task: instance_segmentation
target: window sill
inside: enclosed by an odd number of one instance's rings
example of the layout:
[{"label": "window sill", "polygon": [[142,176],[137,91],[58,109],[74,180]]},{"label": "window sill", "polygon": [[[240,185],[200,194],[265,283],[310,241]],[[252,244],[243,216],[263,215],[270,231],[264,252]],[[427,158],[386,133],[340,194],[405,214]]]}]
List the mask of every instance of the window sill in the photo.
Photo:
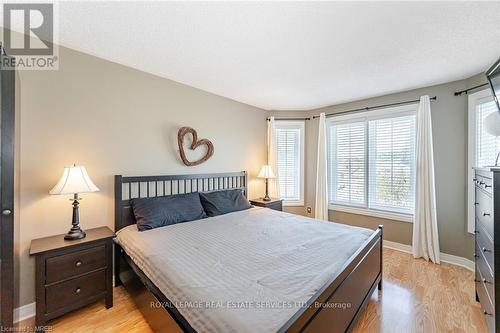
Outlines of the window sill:
[{"label": "window sill", "polygon": [[289,207],[300,206],[304,206],[304,201],[294,201],[288,200],[290,201],[283,200],[283,206]]},{"label": "window sill", "polygon": [[330,204],[328,209],[332,210],[349,213],[369,216],[399,221],[410,223],[413,223],[414,216],[404,214],[375,210],[364,208],[348,206],[332,204]]}]

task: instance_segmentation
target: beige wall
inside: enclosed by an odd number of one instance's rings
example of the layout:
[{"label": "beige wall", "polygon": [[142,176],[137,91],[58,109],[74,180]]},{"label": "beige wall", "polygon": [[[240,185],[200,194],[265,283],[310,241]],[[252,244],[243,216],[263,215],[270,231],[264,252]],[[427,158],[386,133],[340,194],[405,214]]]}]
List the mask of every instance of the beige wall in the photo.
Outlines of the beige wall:
[{"label": "beige wall", "polygon": [[[254,178],[266,159],[266,112],[262,110],[139,71],[65,48],[60,48],[60,67],[58,71],[20,71],[20,155],[20,223],[17,247],[20,271],[19,299],[16,305],[24,305],[34,301],[34,261],[28,254],[31,239],[67,232],[70,226],[71,208],[69,196],[49,196],[48,192],[61,175],[63,168],[75,162],[86,166],[91,178],[101,190],[97,193],[81,194],[81,224],[84,229],[106,225],[113,229],[113,175],[148,175],[238,171],[247,170],[250,176],[249,197],[263,195],[263,181]],[[177,129],[185,124],[198,130],[199,136],[209,138],[215,146],[214,156],[204,164],[194,167],[186,167],[179,161],[176,143]]]},{"label": "beige wall", "polygon": [[[437,101],[431,102],[432,112],[437,202],[437,212],[441,251],[447,253],[471,259],[473,258],[473,236],[467,232],[466,210],[467,188],[466,184],[467,152],[467,98],[465,94],[458,97],[454,96],[453,92],[487,82],[481,73],[469,79],[398,93],[337,105],[316,110],[294,113],[272,112],[268,114],[279,116],[295,116],[299,117],[316,115],[321,112],[330,113],[362,107],[416,99],[425,94],[432,96],[437,96]],[[330,220],[347,224],[368,227],[374,229],[379,224],[384,224],[384,237],[388,240],[405,244],[411,244],[413,225],[410,223],[334,211],[330,211]],[[317,135],[318,119],[307,121],[306,133],[307,161],[305,185],[305,205],[314,208],[315,194]],[[305,211],[305,207],[294,207],[292,211]]]}]

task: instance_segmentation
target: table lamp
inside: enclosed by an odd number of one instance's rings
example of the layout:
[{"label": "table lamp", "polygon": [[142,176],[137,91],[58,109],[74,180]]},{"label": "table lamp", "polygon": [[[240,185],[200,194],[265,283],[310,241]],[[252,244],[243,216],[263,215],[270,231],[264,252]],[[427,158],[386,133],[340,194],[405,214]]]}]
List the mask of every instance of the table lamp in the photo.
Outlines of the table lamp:
[{"label": "table lamp", "polygon": [[83,239],[87,235],[79,226],[79,202],[78,193],[95,192],[99,190],[89,177],[84,166],[79,166],[75,165],[71,167],[65,167],[62,175],[58,182],[49,192],[49,194],[58,195],[73,194],[73,204],[72,226],[68,233],[63,238],[67,240]]},{"label": "table lamp", "polygon": [[269,201],[272,199],[269,197],[268,190],[268,179],[272,179],[276,178],[276,177],[271,166],[269,165],[265,165],[261,168],[260,172],[257,177],[260,178],[265,178],[265,183],[266,187],[265,197],[262,199],[265,201]]},{"label": "table lamp", "polygon": [[[500,111],[495,111],[490,114],[484,118],[484,125],[485,131],[489,134],[493,136],[498,137],[500,136]],[[500,155],[500,151],[499,151],[496,158],[495,166],[498,166],[498,163]]]}]

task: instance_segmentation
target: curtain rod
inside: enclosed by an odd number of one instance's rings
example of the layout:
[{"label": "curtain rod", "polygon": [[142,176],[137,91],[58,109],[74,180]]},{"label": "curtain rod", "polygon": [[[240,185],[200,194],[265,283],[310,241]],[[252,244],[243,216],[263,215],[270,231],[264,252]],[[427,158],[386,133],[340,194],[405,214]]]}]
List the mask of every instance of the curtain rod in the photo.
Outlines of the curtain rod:
[{"label": "curtain rod", "polygon": [[[310,118],[275,118],[275,120],[291,121],[296,120],[310,120]],[[266,118],[267,121],[270,121],[270,118]]]},{"label": "curtain rod", "polygon": [[[394,106],[416,103],[420,101],[420,99],[416,99],[418,100],[412,100],[381,105],[371,106],[343,111],[339,112],[329,113],[325,115],[327,117],[340,115],[348,113],[352,113],[366,111],[387,107]],[[432,96],[434,97],[430,97],[430,100],[437,100],[437,96]],[[314,119],[319,118],[319,115],[316,115],[312,117]]]},{"label": "curtain rod", "polygon": [[478,88],[480,88],[488,85],[488,83],[484,83],[484,84],[479,85],[463,90],[455,92],[454,93],[455,96],[459,96],[463,94],[464,92],[467,95],[469,91],[474,90]]}]

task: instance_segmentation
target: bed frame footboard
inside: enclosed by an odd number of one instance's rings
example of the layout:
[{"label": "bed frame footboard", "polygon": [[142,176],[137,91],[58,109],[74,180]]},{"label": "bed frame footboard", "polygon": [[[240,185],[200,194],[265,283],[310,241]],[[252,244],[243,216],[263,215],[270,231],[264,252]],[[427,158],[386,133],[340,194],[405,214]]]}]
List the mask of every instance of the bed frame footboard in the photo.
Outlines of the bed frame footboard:
[{"label": "bed frame footboard", "polygon": [[350,259],[344,266],[342,273],[329,283],[324,286],[317,294],[313,296],[304,308],[293,316],[278,332],[285,332],[289,333],[296,332],[316,333],[337,332],[350,332],[369,301],[371,296],[376,288],[382,289],[382,245],[383,225],[378,228],[367,241]]}]

